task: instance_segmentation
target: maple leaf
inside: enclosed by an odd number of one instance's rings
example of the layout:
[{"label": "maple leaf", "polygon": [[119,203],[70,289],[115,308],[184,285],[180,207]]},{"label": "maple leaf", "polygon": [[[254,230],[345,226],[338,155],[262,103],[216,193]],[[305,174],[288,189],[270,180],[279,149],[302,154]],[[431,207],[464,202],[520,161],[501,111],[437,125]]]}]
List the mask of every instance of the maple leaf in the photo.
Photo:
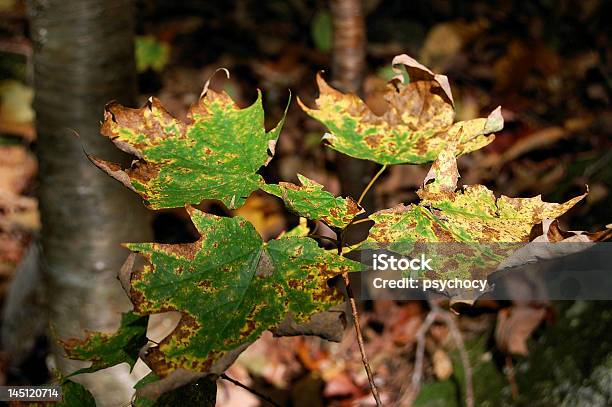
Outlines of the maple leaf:
[{"label": "maple leaf", "polygon": [[[458,140],[457,154],[464,154],[481,148],[493,141],[494,137],[491,133],[501,130],[504,126],[500,106],[487,117],[454,123],[454,105],[450,88],[446,76],[436,74],[407,55],[399,55],[394,58],[392,64],[397,76],[389,83],[385,98],[388,103],[388,110],[381,116],[374,114],[361,98],[351,94],[344,94],[329,86],[319,74],[317,78],[320,94],[316,101],[317,110],[305,106],[298,97],[298,103],[305,112],[325,125],[329,131],[323,138],[331,148],[353,157],[370,160],[384,165],[405,163],[418,164],[433,161],[449,143]],[[405,77],[403,68],[409,76],[409,82]]]},{"label": "maple leaf", "polygon": [[70,374],[72,376],[83,373],[90,373],[126,362],[133,368],[139,356],[140,349],[147,343],[146,333],[148,317],[139,316],[130,311],[122,315],[121,324],[116,333],[87,332],[87,337],[83,339],[70,339],[61,342],[69,359],[93,361],[91,367],[80,369]]},{"label": "maple leaf", "polygon": [[282,198],[286,205],[290,210],[303,217],[313,220],[320,220],[324,222],[329,226],[341,229],[345,228],[357,215],[364,212],[362,208],[353,201],[350,197],[346,198],[336,197],[330,193],[324,190],[322,185],[300,174],[296,174],[302,186],[298,186],[294,184],[282,182],[277,185],[268,184],[262,187],[263,190],[276,196]]},{"label": "maple leaf", "polygon": [[[421,277],[450,279],[454,278],[480,280],[485,279],[505,260],[529,241],[533,227],[544,220],[557,218],[571,208],[587,194],[581,195],[561,204],[543,202],[540,196],[524,198],[495,197],[492,191],[481,185],[465,186],[462,191],[456,191],[456,184],[459,177],[457,169],[454,146],[442,152],[431,168],[425,179],[424,186],[416,192],[421,199],[419,204],[401,205],[369,215],[374,223],[365,242],[359,246],[358,250],[387,248],[392,251],[413,257],[422,254],[431,259],[430,266],[432,271],[424,271]],[[478,293],[469,289],[454,289],[447,292],[454,300],[459,297],[468,302],[475,299]]]},{"label": "maple leaf", "polygon": [[143,108],[133,110],[114,103],[107,105],[101,132],[122,150],[138,157],[127,170],[96,157],[89,156],[94,164],[141,196],[151,209],[182,207],[186,204],[198,204],[204,199],[218,199],[231,209],[241,206],[249,194],[265,183],[257,171],[268,163],[274,153],[274,148],[284,121],[284,116],[276,127],[267,133],[264,129],[264,114],[260,91],[255,103],[241,110],[225,92],[218,93],[206,87],[204,95],[189,110],[187,123],[180,121],[168,113],[156,98],[151,98]]},{"label": "maple leaf", "polygon": [[129,292],[137,314],[144,315],[174,310],[182,313],[182,318],[174,331],[147,354],[146,360],[155,373],[162,377],[179,368],[203,372],[213,372],[256,339],[262,332],[279,324],[289,315],[298,323],[307,321],[313,314],[323,311],[342,300],[341,294],[328,286],[327,280],[341,273],[360,270],[360,264],[318,247],[314,240],[304,237],[286,237],[264,242],[251,224],[241,217],[225,218],[204,213],[188,206],[188,212],[201,237],[198,241],[188,244],[173,245],[150,243],[130,243],[125,246],[143,256],[148,263],[140,270],[134,271],[130,277],[131,286]]},{"label": "maple leaf", "polygon": [[459,177],[453,146],[440,154],[438,160],[434,163],[425,179],[424,186],[416,192],[422,201],[417,205],[401,205],[374,213],[370,217],[375,223],[369,234],[368,241],[383,242],[405,241],[418,242],[449,242],[514,243],[529,242],[530,233],[534,225],[541,223],[545,219],[554,219],[560,216],[586,196],[586,194],[575,197],[562,204],[543,202],[540,195],[530,198],[511,198],[504,196],[496,198],[491,190],[482,185],[465,186],[462,191],[456,191],[456,184]]}]

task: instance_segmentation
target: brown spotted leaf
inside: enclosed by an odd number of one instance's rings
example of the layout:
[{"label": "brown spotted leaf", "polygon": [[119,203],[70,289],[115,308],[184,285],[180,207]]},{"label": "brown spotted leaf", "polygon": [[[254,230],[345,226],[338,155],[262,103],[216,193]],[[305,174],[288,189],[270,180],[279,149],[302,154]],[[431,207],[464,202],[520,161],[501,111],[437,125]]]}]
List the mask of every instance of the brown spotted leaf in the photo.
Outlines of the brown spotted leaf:
[{"label": "brown spotted leaf", "polygon": [[552,243],[565,242],[579,243],[599,242],[603,242],[612,240],[612,228],[608,225],[602,230],[594,232],[578,231],[566,231],[561,229],[557,220],[548,220],[543,222],[542,227],[542,234],[538,236],[534,239],[534,242],[548,242]]},{"label": "brown spotted leaf", "polygon": [[[466,186],[460,191],[455,190],[458,177],[453,148],[442,153],[426,177],[426,183],[417,193],[421,199],[420,204],[402,205],[374,213],[369,218],[375,222],[369,232],[369,236],[359,249],[376,249],[385,248],[412,257],[423,255],[430,259],[431,271],[426,271],[421,277],[432,279],[460,279],[485,280],[503,262],[530,240],[532,229],[546,219],[555,219],[567,211],[586,195],[581,195],[561,204],[543,202],[540,196],[529,198],[510,198],[503,196],[496,198],[492,191],[481,185]],[[454,300],[460,298],[469,302],[475,299],[482,291],[456,289],[445,291]]]},{"label": "brown spotted leaf", "polygon": [[355,217],[364,211],[350,198],[344,198],[336,197],[330,193],[324,190],[322,185],[298,173],[298,179],[302,185],[298,186],[294,184],[282,182],[277,185],[269,184],[261,187],[263,190],[279,197],[283,199],[287,207],[300,216],[313,220],[320,220],[324,222],[329,226],[342,229],[346,227]]},{"label": "brown spotted leaf", "polygon": [[182,207],[186,204],[198,204],[204,199],[218,199],[231,209],[241,206],[248,195],[265,183],[257,171],[271,159],[284,119],[270,132],[264,131],[264,114],[259,91],[257,101],[248,107],[241,110],[225,92],[219,93],[206,89],[203,97],[189,109],[187,124],[168,113],[157,99],[153,98],[141,109],[130,109],[114,103],[107,106],[101,133],[111,139],[117,147],[138,157],[127,170],[95,157],[90,157],[93,163],[142,197],[152,209]]},{"label": "brown spotted leaf", "polygon": [[190,244],[172,245],[150,243],[126,244],[129,249],[142,255],[147,262],[143,269],[132,273],[130,295],[137,314],[144,315],[168,311],[179,311],[183,315],[176,329],[146,356],[147,362],[157,375],[164,376],[179,368],[208,373],[218,361],[254,341],[264,331],[279,325],[289,314],[296,323],[306,322],[313,315],[325,310],[342,299],[341,295],[327,284],[328,279],[344,272],[359,271],[359,264],[318,247],[314,240],[304,237],[286,237],[264,242],[251,224],[241,217],[227,218],[207,214],[188,207],[191,219],[202,236],[198,241]]},{"label": "brown spotted leaf", "polygon": [[370,217],[375,223],[370,231],[368,242],[383,242],[407,241],[416,242],[451,242],[510,243],[529,242],[531,228],[546,219],[554,219],[560,216],[586,196],[586,194],[578,196],[562,204],[543,202],[540,196],[529,198],[511,198],[504,196],[496,198],[491,190],[481,185],[465,186],[462,191],[456,191],[456,183],[459,177],[452,147],[443,152],[433,165],[425,180],[425,184],[417,193],[422,201],[417,205],[400,205],[393,208],[374,213]]},{"label": "brown spotted leaf", "polygon": [[[317,78],[320,94],[316,101],[316,109],[307,108],[298,98],[298,102],[305,112],[325,125],[329,131],[323,138],[331,148],[355,158],[366,159],[382,164],[417,164],[434,161],[440,152],[446,148],[449,142],[458,141],[457,155],[467,153],[483,147],[493,141],[494,137],[491,133],[501,130],[504,124],[500,108],[495,109],[488,117],[454,123],[454,108],[452,96],[446,76],[436,74],[406,55],[395,56],[392,68],[399,74],[389,83],[385,98],[388,104],[386,112],[380,116],[374,114],[361,98],[351,94],[344,94],[328,85],[319,74]],[[408,73],[409,79],[403,73]]]}]

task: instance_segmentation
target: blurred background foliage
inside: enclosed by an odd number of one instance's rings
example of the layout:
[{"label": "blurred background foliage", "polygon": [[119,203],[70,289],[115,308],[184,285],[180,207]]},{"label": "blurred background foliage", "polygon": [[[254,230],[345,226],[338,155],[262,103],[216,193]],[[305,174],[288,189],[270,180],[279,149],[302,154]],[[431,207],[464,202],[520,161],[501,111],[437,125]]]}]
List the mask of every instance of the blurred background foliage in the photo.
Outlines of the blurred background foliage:
[{"label": "blurred background foliage", "polygon": [[[598,230],[611,222],[612,160],[612,49],[609,19],[612,3],[604,0],[442,1],[363,0],[367,37],[363,97],[374,112],[385,112],[384,90],[392,57],[405,52],[450,79],[460,121],[483,116],[500,104],[507,124],[492,145],[459,159],[462,184],[483,183],[500,195],[523,196],[542,194],[545,200],[561,202],[590,188],[588,198],[562,219],[566,229]],[[219,67],[228,68],[232,78],[215,77],[212,87],[223,88],[243,106],[249,105],[262,88],[269,127],[281,116],[289,89],[310,105],[316,96],[315,73],[322,70],[327,78],[331,77],[333,29],[328,2],[321,0],[237,0],[220,2],[155,0],[135,1],[137,29],[136,48],[140,105],[155,94],[172,113],[183,118],[190,104],[196,102],[204,82]],[[511,356],[501,353],[492,332],[500,327],[500,311],[512,314],[514,305],[482,303],[457,319],[474,362],[477,405],[608,405],[612,403],[609,331],[612,327],[612,307],[607,303],[550,304],[536,307],[538,317],[528,313],[503,326],[507,340],[523,342],[531,353]],[[25,3],[19,0],[1,0],[0,5],[0,296],[4,296],[17,266],[39,232],[36,195],[37,164],[32,151],[36,146],[33,108],[32,48]],[[288,405],[345,405],[369,401],[367,383],[352,333],[339,345],[315,339],[262,337],[229,371],[236,377]],[[419,302],[363,304],[368,351],[386,401],[396,400],[411,372],[416,331],[423,320],[423,307]],[[263,171],[268,182],[293,181],[298,172],[321,183],[337,195],[341,190],[335,152],[319,144],[324,129],[292,103],[274,160]],[[461,369],[444,326],[434,326],[427,350],[426,385],[415,406],[462,405]],[[426,174],[427,166],[394,166],[379,182],[374,191],[374,209],[416,201],[416,189]],[[257,192],[236,212],[252,221],[263,236],[269,239],[297,222],[274,197]],[[43,383],[47,378],[45,362],[48,341],[42,336],[20,367],[11,365],[11,355],[0,353],[0,384]],[[183,210],[157,211],[152,227],[159,242],[181,242],[194,239],[194,231]],[[259,401],[250,394],[226,383],[219,388],[218,404],[230,406],[258,405]],[[203,203],[222,213],[226,210],[213,203]]]}]

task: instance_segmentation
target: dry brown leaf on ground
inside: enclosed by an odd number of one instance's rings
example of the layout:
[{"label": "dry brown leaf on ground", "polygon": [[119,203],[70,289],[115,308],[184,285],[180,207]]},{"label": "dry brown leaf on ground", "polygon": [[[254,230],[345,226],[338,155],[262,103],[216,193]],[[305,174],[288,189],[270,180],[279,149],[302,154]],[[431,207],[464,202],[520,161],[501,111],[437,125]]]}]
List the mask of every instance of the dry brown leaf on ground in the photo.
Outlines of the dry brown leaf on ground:
[{"label": "dry brown leaf on ground", "polygon": [[435,375],[438,380],[444,380],[449,379],[453,372],[453,367],[451,359],[445,351],[441,349],[436,349],[432,356],[432,360],[433,370]]},{"label": "dry brown leaf on ground", "polygon": [[420,59],[424,65],[430,66],[436,71],[445,71],[449,66],[450,61],[459,54],[465,45],[489,26],[488,22],[483,20],[469,23],[462,21],[455,21],[440,23],[433,26],[427,35],[420,53]]},{"label": "dry brown leaf on ground", "polygon": [[540,325],[546,314],[546,309],[522,305],[518,305],[500,310],[498,314],[495,336],[496,342],[500,350],[507,353],[525,356],[528,355],[528,351],[527,342],[536,328]]}]

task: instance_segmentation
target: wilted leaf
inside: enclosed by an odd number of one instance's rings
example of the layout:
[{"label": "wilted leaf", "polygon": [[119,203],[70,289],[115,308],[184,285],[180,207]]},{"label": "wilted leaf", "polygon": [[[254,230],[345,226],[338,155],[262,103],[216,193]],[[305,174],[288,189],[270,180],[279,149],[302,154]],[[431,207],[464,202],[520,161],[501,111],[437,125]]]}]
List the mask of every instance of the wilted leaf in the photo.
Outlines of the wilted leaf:
[{"label": "wilted leaf", "polygon": [[304,111],[327,127],[330,132],[323,137],[330,147],[340,152],[357,158],[370,160],[382,164],[418,164],[432,161],[452,142],[458,141],[457,155],[464,154],[483,147],[493,141],[494,137],[491,133],[501,130],[504,122],[499,107],[492,112],[489,117],[453,123],[455,114],[452,96],[446,76],[436,74],[406,55],[401,55],[394,58],[393,67],[397,75],[389,84],[385,97],[388,103],[388,110],[381,116],[375,115],[360,98],[352,94],[344,94],[329,86],[319,74],[317,78],[320,94],[316,101],[317,110],[308,108],[298,98],[298,102]]},{"label": "wilted leaf", "polygon": [[289,209],[301,216],[313,220],[321,220],[331,227],[344,228],[353,220],[355,216],[363,212],[363,211],[350,197],[346,198],[335,197],[331,193],[324,191],[322,185],[298,173],[298,179],[302,185],[298,186],[294,184],[282,182],[277,185],[267,184],[261,188],[267,192],[282,198]]},{"label": "wilted leaf", "polygon": [[600,242],[612,240],[612,229],[611,225],[607,225],[605,229],[596,232],[574,231],[566,231],[561,229],[557,220],[552,221],[547,221],[542,223],[542,234],[534,239],[534,242],[549,242],[553,243],[564,242]]},{"label": "wilted leaf", "polygon": [[132,369],[138,358],[140,350],[147,342],[146,333],[148,317],[144,317],[137,315],[132,312],[123,313],[120,327],[116,333],[110,334],[95,332],[88,332],[86,339],[70,339],[62,342],[68,358],[93,362],[91,366],[87,368],[80,369],[72,373],[71,376],[83,373],[90,373],[122,363],[127,362]]},{"label": "wilted leaf", "polygon": [[264,115],[260,92],[256,101],[249,107],[240,109],[225,92],[218,93],[205,88],[205,95],[189,109],[188,124],[178,120],[169,114],[154,97],[142,109],[130,109],[114,103],[107,106],[101,134],[111,139],[117,147],[138,157],[129,168],[123,169],[118,165],[90,156],[94,164],[143,197],[151,209],[181,207],[187,204],[198,204],[204,199],[218,199],[231,209],[243,204],[247,196],[263,184],[263,178],[256,172],[270,160],[284,119],[274,129],[266,133],[264,129]]},{"label": "wilted leaf", "polygon": [[143,72],[149,69],[159,72],[163,70],[168,61],[170,54],[170,47],[167,43],[159,41],[154,36],[138,36],[135,41],[135,55],[138,72]]},{"label": "wilted leaf", "polygon": [[[565,231],[560,228],[557,220],[549,219],[544,219],[541,224],[537,225],[531,232],[531,237],[535,236],[529,244],[522,246],[500,264],[498,270],[502,270],[522,266],[526,264],[568,256],[580,252],[589,248],[590,244],[606,241],[612,239],[612,229],[608,228],[595,232],[573,231]],[[561,243],[565,244],[545,244],[548,243]]]},{"label": "wilted leaf", "polygon": [[254,341],[263,331],[280,324],[288,314],[298,323],[306,321],[314,314],[325,310],[342,299],[341,295],[327,285],[327,280],[340,273],[359,270],[359,264],[318,247],[314,240],[303,237],[285,237],[264,243],[251,224],[241,217],[223,218],[201,212],[189,207],[190,217],[202,236],[196,243],[177,245],[146,243],[126,245],[130,250],[141,253],[147,261],[143,270],[132,273],[130,294],[136,313],[143,315],[168,311],[181,311],[182,318],[175,330],[147,355],[147,362],[158,375],[165,376],[173,370],[181,368],[195,371],[219,373],[217,362],[223,365],[223,358]]}]

